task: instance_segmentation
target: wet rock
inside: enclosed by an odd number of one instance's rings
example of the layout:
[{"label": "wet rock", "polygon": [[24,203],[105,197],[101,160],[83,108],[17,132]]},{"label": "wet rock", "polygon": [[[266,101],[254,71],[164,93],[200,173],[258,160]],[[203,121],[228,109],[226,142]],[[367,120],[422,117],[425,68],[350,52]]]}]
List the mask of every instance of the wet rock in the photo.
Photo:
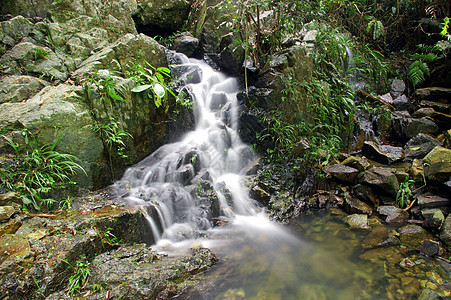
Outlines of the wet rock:
[{"label": "wet rock", "polygon": [[358,181],[363,184],[367,185],[373,188],[377,192],[381,192],[392,196],[396,196],[397,192],[399,189],[399,183],[397,178],[392,169],[388,168],[380,167],[374,167],[359,174]]},{"label": "wet rock", "polygon": [[451,95],[451,88],[435,87],[428,87],[426,88],[415,89],[415,96],[421,99],[430,99],[449,98]]},{"label": "wet rock", "polygon": [[401,147],[397,147],[386,145],[378,145],[374,142],[370,141],[365,141],[362,148],[362,154],[368,157],[384,164],[389,164],[396,161],[401,160],[404,156],[403,150]]},{"label": "wet rock", "polygon": [[198,49],[199,45],[199,41],[197,38],[193,37],[191,33],[187,32],[184,32],[174,38],[173,43],[173,49],[180,53],[182,53],[189,57],[191,57]]},{"label": "wet rock", "polygon": [[354,214],[364,214],[371,215],[372,213],[372,207],[369,205],[361,201],[356,198],[350,197],[345,197],[343,204],[344,209],[349,213]]},{"label": "wet rock", "polygon": [[353,191],[355,196],[359,198],[359,199],[372,204],[375,206],[378,206],[380,201],[379,200],[374,193],[370,187],[362,184],[357,184],[356,186],[355,184]]},{"label": "wet rock", "polygon": [[407,221],[409,217],[409,216],[408,212],[407,212],[402,209],[392,206],[379,206],[377,209],[377,213],[381,216],[382,216],[385,221],[386,222],[390,224],[399,225],[397,226],[404,225]]},{"label": "wet rock", "polygon": [[393,101],[393,104],[397,110],[404,111],[414,112],[414,107],[413,105],[405,95],[402,95],[398,97]]},{"label": "wet rock", "polygon": [[35,77],[23,75],[19,76],[11,75],[13,76],[6,76],[0,80],[0,103],[11,102],[9,103],[20,102],[26,100],[30,98],[36,94],[46,86],[50,83]]},{"label": "wet rock", "polygon": [[367,159],[365,157],[361,157],[351,156],[347,158],[340,164],[354,168],[360,171],[363,171],[367,169],[371,166]]},{"label": "wet rock", "polygon": [[418,249],[421,253],[430,257],[433,257],[438,255],[440,247],[440,245],[438,242],[429,240],[424,240],[421,245]]},{"label": "wet rock", "polygon": [[439,132],[439,128],[435,122],[431,119],[427,117],[423,117],[425,118],[417,119],[411,119],[407,126],[406,131],[406,133],[407,137],[412,138],[416,136],[420,133],[422,133],[434,135],[438,133]]},{"label": "wet rock", "polygon": [[437,299],[441,299],[441,297],[433,290],[429,288],[425,288],[424,290],[423,288],[418,298],[418,300],[428,300]]},{"label": "wet rock", "polygon": [[333,165],[329,165],[325,167],[324,166],[324,171],[329,174],[338,179],[345,182],[352,183],[354,182],[356,178],[360,171],[356,169],[351,167],[340,164],[335,164]]},{"label": "wet rock", "polygon": [[94,283],[105,284],[107,290],[111,291],[110,297],[119,298],[124,296],[136,299],[153,299],[160,298],[170,289],[179,293],[182,291],[181,284],[192,275],[206,270],[214,264],[217,260],[214,254],[208,249],[196,249],[190,254],[177,257],[169,257],[156,254],[153,250],[142,244],[130,246],[123,246],[116,250],[99,255],[93,261],[91,265],[92,271],[90,279]]},{"label": "wet rock", "polygon": [[32,253],[31,248],[27,239],[21,237],[14,234],[4,234],[0,239],[0,275],[6,274],[4,272],[12,271],[27,263],[32,257]]},{"label": "wet rock", "polygon": [[449,214],[446,218],[443,224],[442,223],[442,228],[440,234],[440,239],[449,247],[451,247],[451,214]]},{"label": "wet rock", "polygon": [[441,145],[441,144],[438,140],[434,138],[429,135],[421,133],[411,139],[410,139],[404,147],[405,157],[409,159],[422,158],[428,154],[435,147]]},{"label": "wet rock", "polygon": [[394,111],[396,112],[392,112],[391,118],[392,122],[393,134],[394,138],[400,141],[401,142],[403,142],[407,140],[407,128],[411,119],[411,117],[408,111]]},{"label": "wet rock", "polygon": [[346,217],[346,222],[350,227],[351,229],[366,230],[370,230],[370,228],[368,225],[368,216],[365,214],[353,214]]},{"label": "wet rock", "polygon": [[437,146],[432,151],[428,153],[424,159],[424,172],[426,177],[430,180],[434,180],[443,182],[448,180],[451,175],[451,150],[443,147]]},{"label": "wet rock", "polygon": [[0,222],[4,222],[8,220],[9,220],[10,217],[15,213],[15,209],[11,206],[0,206]]},{"label": "wet rock", "polygon": [[420,209],[432,208],[449,207],[451,206],[451,200],[447,198],[445,198],[435,195],[419,195],[417,199]]},{"label": "wet rock", "polygon": [[397,98],[403,94],[406,88],[406,86],[403,80],[398,79],[394,79],[392,82],[390,89],[390,94],[394,97],[392,98]]},{"label": "wet rock", "polygon": [[415,111],[412,115],[414,118],[431,117],[436,113],[434,109],[429,107],[425,107],[427,108],[421,108]]},{"label": "wet rock", "polygon": [[264,183],[260,183],[260,184],[251,188],[250,192],[250,197],[256,200],[264,205],[268,205],[269,201],[271,198],[271,194],[267,191],[268,187],[265,186],[261,187],[260,185],[264,185]]},{"label": "wet rock", "polygon": [[440,112],[446,114],[450,114],[451,110],[451,104],[436,102],[423,100],[423,101],[420,102],[420,106],[422,107],[426,107],[433,108],[435,111]]}]

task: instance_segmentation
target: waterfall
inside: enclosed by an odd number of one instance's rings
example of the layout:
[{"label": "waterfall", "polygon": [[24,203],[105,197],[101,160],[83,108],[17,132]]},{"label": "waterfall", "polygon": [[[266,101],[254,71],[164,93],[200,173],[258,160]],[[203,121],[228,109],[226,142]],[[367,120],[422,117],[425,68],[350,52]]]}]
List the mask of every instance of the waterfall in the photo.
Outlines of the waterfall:
[{"label": "waterfall", "polygon": [[255,215],[258,208],[244,191],[241,170],[255,158],[252,149],[242,142],[237,132],[238,126],[238,107],[236,94],[240,91],[236,78],[228,77],[208,66],[205,62],[188,58],[180,53],[175,55],[180,64],[170,66],[177,74],[192,97],[196,123],[195,130],[189,132],[178,142],[164,145],[135,166],[129,168],[121,179],[115,183],[114,187],[118,195],[131,205],[142,207],[153,233],[155,243],[161,238],[173,242],[200,237],[207,230],[213,227],[215,222],[221,219],[233,219],[236,215],[247,216]]}]

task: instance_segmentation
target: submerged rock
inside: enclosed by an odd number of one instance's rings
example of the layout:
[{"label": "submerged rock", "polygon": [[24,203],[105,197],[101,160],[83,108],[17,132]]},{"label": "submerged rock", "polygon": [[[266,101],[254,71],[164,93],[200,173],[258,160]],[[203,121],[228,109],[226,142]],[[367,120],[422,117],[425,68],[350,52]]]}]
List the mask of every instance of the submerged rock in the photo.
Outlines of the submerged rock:
[{"label": "submerged rock", "polygon": [[353,214],[346,217],[346,223],[349,224],[351,229],[368,230],[371,228],[368,225],[368,216],[365,214]]}]

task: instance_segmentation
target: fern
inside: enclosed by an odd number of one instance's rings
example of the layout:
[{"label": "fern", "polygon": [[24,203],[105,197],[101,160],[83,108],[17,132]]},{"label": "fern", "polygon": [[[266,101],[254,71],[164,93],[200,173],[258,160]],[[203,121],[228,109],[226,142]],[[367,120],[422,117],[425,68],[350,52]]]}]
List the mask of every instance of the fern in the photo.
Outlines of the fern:
[{"label": "fern", "polygon": [[372,36],[373,40],[376,40],[383,36],[385,34],[385,30],[384,26],[381,21],[374,18],[372,18],[368,24],[366,30],[369,35],[372,31]]},{"label": "fern", "polygon": [[429,68],[426,63],[420,60],[415,60],[409,67],[409,72],[408,77],[413,86],[418,86],[416,85],[420,84],[425,81],[425,77],[430,76]]}]

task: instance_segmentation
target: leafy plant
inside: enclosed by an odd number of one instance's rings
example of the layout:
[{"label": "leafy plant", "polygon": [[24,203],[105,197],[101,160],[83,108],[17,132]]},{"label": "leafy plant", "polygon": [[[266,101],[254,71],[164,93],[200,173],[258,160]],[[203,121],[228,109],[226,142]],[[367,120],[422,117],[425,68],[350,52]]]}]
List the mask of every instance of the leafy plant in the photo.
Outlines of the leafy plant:
[{"label": "leafy plant", "polygon": [[83,258],[80,260],[78,260],[74,266],[65,259],[59,259],[69,265],[73,272],[69,279],[68,285],[64,291],[65,292],[70,295],[77,293],[77,294],[81,292],[83,288],[85,288],[88,282],[89,276],[91,272],[90,269],[90,263]]},{"label": "leafy plant", "polygon": [[36,47],[38,48],[34,48],[34,58],[35,60],[42,59],[48,56],[49,55],[49,51],[46,50],[42,48]]},{"label": "leafy plant", "polygon": [[1,179],[0,178],[1,185],[9,189],[19,192],[23,199],[25,205],[32,205],[35,209],[40,210],[43,206],[50,207],[56,200],[50,196],[53,191],[65,188],[69,184],[75,184],[71,177],[79,172],[87,173],[77,162],[76,164],[77,159],[74,155],[61,153],[55,149],[63,137],[63,135],[59,135],[52,144],[39,145],[34,134],[27,130],[22,131],[23,143],[19,144],[11,138],[4,136],[3,137],[14,150],[18,164],[7,169],[0,169]]},{"label": "leafy plant", "polygon": [[371,17],[366,30],[368,34],[371,34],[373,40],[376,40],[385,35],[385,30],[384,26],[381,21],[373,17]]},{"label": "leafy plant", "polygon": [[147,91],[149,98],[153,98],[156,107],[158,108],[162,106],[167,108],[167,103],[168,95],[170,94],[177,97],[168,87],[165,82],[165,77],[170,77],[170,71],[167,67],[162,67],[156,68],[146,62],[149,68],[145,68],[138,63],[134,63],[130,66],[131,70],[129,71],[127,75],[134,80],[137,86],[132,89],[132,92],[138,93],[142,92]]},{"label": "leafy plant", "polygon": [[398,192],[396,196],[396,202],[398,207],[403,208],[407,207],[408,204],[412,196],[412,188],[414,184],[414,180],[407,178],[406,179],[406,180],[400,184],[400,186]]},{"label": "leafy plant", "polygon": [[95,227],[95,229],[96,233],[100,236],[102,244],[107,244],[111,246],[116,246],[122,244],[123,242],[122,240],[118,238],[112,233],[113,229],[114,228],[109,227],[105,230],[101,230],[97,227]]}]

